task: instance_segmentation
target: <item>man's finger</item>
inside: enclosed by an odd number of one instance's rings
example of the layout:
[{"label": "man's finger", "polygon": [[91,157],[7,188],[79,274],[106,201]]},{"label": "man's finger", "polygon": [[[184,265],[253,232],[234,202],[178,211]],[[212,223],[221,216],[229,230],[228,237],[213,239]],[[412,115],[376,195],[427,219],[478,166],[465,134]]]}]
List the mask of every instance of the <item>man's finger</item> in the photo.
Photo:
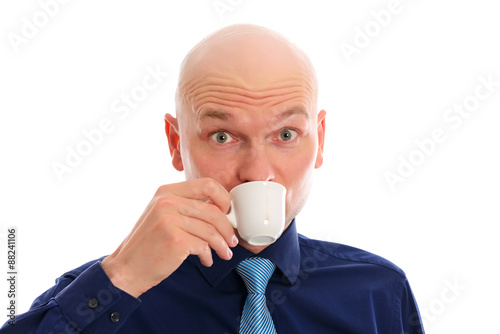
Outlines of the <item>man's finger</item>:
[{"label": "man's finger", "polygon": [[227,213],[230,207],[231,197],[228,191],[216,181],[210,178],[202,178],[200,179],[195,179],[183,182],[166,185],[159,188],[157,193],[158,195],[167,194],[173,194],[177,196],[198,200],[210,199],[222,212]]}]

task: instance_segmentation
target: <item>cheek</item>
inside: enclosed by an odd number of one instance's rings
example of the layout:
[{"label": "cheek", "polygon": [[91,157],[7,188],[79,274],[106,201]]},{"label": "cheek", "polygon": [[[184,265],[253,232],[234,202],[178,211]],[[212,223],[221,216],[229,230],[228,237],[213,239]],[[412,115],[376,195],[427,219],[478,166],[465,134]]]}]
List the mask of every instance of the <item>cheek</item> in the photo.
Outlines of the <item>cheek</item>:
[{"label": "cheek", "polygon": [[189,157],[189,166],[186,166],[186,177],[195,178],[209,177],[212,178],[228,189],[233,182],[238,166],[236,159],[221,155],[211,154],[205,150],[201,149],[191,149]]},{"label": "cheek", "polygon": [[282,172],[282,176],[286,184],[287,190],[287,209],[296,216],[305,203],[311,187],[312,179],[312,175],[314,168],[316,157],[315,150],[313,147],[309,147],[302,152],[302,153],[294,155],[288,162],[285,169]]},{"label": "cheek", "polygon": [[304,174],[304,172],[298,177],[294,179],[293,183],[287,186],[286,211],[286,219],[288,223],[299,214],[302,209],[305,205],[311,189],[312,183],[312,169],[308,169]]},{"label": "cheek", "polygon": [[285,179],[288,184],[292,198],[301,195],[302,191],[306,188],[310,182],[312,171],[314,166],[314,162],[308,161],[303,160],[301,161],[298,160],[291,163],[291,167],[287,168],[286,173]]},{"label": "cheek", "polygon": [[[199,146],[197,143],[187,136],[181,137],[181,155],[185,172],[186,178],[188,180],[192,179],[196,179],[204,176],[205,172],[206,166],[211,166],[210,161],[205,161],[209,159],[207,159],[206,155],[200,154],[199,150]],[[182,140],[184,138],[188,138],[183,141]]]},{"label": "cheek", "polygon": [[214,160],[211,154],[207,154],[206,150],[195,134],[185,132],[181,138],[181,153],[186,179],[195,179],[205,177],[213,177],[214,170],[220,170],[221,163]]}]

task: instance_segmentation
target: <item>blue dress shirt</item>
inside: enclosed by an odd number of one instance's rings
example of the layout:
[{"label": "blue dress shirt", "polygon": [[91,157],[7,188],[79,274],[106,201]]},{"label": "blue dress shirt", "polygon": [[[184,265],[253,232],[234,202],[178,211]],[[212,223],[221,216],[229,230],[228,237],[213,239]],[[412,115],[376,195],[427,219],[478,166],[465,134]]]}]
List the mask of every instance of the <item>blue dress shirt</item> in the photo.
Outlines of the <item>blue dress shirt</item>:
[{"label": "blue dress shirt", "polygon": [[[37,298],[28,312],[16,317],[15,326],[4,324],[0,333],[39,333],[43,334],[76,333],[238,333],[240,318],[247,293],[244,283],[234,269],[238,263],[254,254],[237,245],[233,250],[233,258],[228,261],[222,260],[214,253],[214,264],[210,267],[204,267],[196,256],[191,256],[169,277],[136,299],[113,286],[100,265],[102,259],[90,262],[65,274],[56,280],[56,285]],[[269,282],[266,292],[268,307],[278,333],[323,333],[362,334],[377,333],[382,334],[423,333],[420,315],[411,289],[403,271],[387,260],[362,250],[339,244],[309,239],[298,234],[294,221],[277,241],[258,254],[274,262],[277,267]]]}]

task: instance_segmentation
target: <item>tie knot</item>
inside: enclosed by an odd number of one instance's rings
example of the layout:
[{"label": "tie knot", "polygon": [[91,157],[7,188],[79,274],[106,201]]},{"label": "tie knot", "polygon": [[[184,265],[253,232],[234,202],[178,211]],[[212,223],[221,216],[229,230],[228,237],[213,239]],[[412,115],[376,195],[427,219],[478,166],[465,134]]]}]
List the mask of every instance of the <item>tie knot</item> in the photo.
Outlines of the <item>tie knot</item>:
[{"label": "tie knot", "polygon": [[249,294],[251,293],[260,294],[264,294],[269,280],[273,273],[275,269],[275,264],[271,261],[267,259],[258,257],[251,257],[246,260],[242,261],[235,269],[244,281],[247,288]]}]

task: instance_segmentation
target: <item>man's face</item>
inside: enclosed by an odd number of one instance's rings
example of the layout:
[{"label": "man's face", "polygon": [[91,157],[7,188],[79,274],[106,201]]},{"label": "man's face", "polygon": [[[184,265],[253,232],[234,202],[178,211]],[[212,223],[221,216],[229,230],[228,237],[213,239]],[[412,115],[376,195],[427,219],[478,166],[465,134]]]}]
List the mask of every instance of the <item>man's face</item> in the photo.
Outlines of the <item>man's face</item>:
[{"label": "man's face", "polygon": [[[254,41],[247,39],[245,44],[237,45],[231,44],[237,51],[227,49],[227,44],[217,46],[209,54],[194,60],[187,74],[185,101],[179,122],[171,117],[166,119],[178,128],[180,154],[173,157],[173,164],[179,170],[184,170],[187,179],[210,177],[222,184],[229,191],[239,184],[250,181],[273,181],[283,185],[287,188],[286,205],[286,222],[287,226],[303,207],[310,189],[313,169],[321,166],[324,134],[324,110],[317,114],[313,81],[299,60],[290,56],[290,50],[258,39]],[[254,51],[257,43],[262,50],[270,46],[272,54]]]}]

